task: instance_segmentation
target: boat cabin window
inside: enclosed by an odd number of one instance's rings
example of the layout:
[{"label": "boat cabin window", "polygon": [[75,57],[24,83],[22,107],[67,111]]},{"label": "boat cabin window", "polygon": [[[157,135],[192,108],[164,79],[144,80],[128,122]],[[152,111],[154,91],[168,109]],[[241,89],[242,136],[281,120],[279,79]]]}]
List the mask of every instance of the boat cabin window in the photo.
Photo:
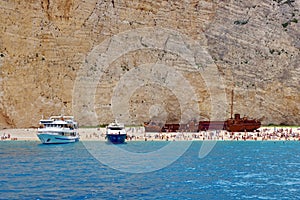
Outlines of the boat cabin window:
[{"label": "boat cabin window", "polygon": [[110,130],[122,130],[122,128],[116,127],[109,127]]},{"label": "boat cabin window", "polygon": [[70,128],[72,131],[75,127],[75,129],[78,127],[74,124],[54,124],[50,123],[52,124],[44,123],[42,124],[40,124],[40,128],[46,127],[50,127],[63,128]]}]

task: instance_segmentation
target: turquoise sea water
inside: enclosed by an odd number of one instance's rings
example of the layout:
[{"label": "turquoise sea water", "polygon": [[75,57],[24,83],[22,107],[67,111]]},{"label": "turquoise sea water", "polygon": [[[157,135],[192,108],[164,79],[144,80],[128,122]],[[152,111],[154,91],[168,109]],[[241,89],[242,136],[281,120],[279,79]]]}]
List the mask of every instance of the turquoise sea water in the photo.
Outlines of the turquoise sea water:
[{"label": "turquoise sea water", "polygon": [[[0,199],[300,199],[300,142],[218,142],[212,151],[204,159],[197,158],[202,142],[193,142],[189,149],[177,160],[172,164],[157,171],[138,174],[121,172],[104,165],[93,157],[86,149],[82,142],[62,145],[43,145],[38,142],[12,141],[0,142]],[[164,146],[168,142],[129,142],[121,148],[138,152],[150,151]],[[107,145],[104,141],[98,145]],[[157,157],[158,163],[161,158]]]}]

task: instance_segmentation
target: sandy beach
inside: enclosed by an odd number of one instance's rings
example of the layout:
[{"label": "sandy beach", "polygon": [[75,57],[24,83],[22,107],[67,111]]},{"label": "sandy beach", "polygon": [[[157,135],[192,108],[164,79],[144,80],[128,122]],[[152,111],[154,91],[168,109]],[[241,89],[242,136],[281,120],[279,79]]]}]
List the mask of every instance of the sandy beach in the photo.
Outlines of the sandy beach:
[{"label": "sandy beach", "polygon": [[[279,140],[288,141],[300,141],[300,126],[298,127],[261,127],[258,132],[237,132],[233,133],[222,130],[218,131],[204,131],[192,133],[190,132],[181,132],[155,133],[145,132],[143,127],[127,127],[126,129],[128,137],[126,141],[166,141],[199,140],[201,141],[206,140],[231,141],[239,141],[243,140],[258,141],[281,141]],[[4,129],[0,131],[1,141],[15,140],[28,141],[39,141],[37,135],[37,129]],[[105,141],[105,128],[79,128],[80,140],[83,141]]]},{"label": "sandy beach", "polygon": [[[31,128],[32,129],[6,129],[0,130],[1,141],[13,140],[30,141],[39,141],[39,139],[37,136],[37,131],[39,130],[35,129]],[[105,129],[103,128],[80,128],[78,132],[79,132],[80,136],[80,140],[105,140],[105,136],[102,134],[105,133]]]}]

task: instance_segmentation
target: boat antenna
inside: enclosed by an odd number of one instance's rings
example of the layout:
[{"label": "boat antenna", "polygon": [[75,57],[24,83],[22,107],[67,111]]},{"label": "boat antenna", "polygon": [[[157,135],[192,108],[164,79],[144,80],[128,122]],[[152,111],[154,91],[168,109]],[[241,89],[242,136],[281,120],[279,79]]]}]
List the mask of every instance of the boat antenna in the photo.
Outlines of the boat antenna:
[{"label": "boat antenna", "polygon": [[233,119],[233,101],[234,95],[234,91],[232,88],[231,102],[231,119]]}]

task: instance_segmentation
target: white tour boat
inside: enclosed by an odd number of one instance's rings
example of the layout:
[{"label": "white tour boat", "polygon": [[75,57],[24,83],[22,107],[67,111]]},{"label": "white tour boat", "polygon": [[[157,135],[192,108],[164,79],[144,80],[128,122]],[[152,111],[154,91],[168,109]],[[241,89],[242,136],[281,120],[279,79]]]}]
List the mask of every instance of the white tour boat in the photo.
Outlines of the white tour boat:
[{"label": "white tour boat", "polygon": [[114,123],[110,123],[106,128],[106,135],[107,141],[112,143],[115,144],[120,144],[124,143],[127,136],[127,135],[124,124],[119,123],[115,122]]},{"label": "white tour boat", "polygon": [[79,141],[78,126],[77,122],[75,121],[73,116],[51,116],[48,120],[44,119],[40,119],[40,126],[38,129],[38,133],[37,135],[41,142],[45,144],[51,144],[70,143]]}]

